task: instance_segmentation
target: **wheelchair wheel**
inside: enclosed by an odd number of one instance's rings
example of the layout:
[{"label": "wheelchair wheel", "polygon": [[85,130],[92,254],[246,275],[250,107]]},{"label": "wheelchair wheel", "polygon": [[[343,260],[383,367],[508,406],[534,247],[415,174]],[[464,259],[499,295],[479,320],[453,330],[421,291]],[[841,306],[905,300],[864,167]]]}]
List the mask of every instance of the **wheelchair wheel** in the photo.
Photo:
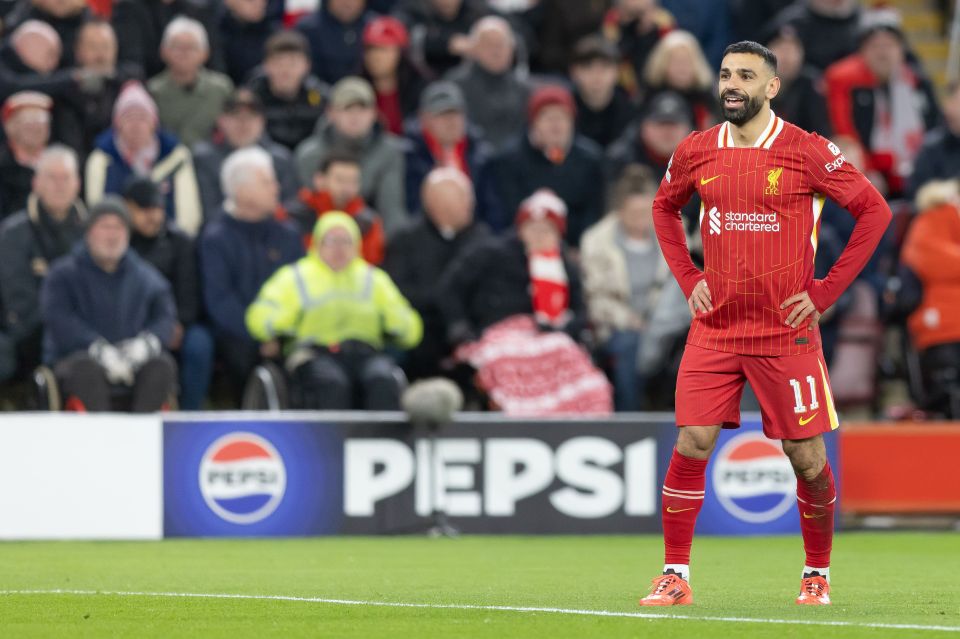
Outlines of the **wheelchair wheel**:
[{"label": "wheelchair wheel", "polygon": [[256,367],[247,382],[243,396],[241,406],[242,410],[279,411],[286,409],[289,405],[288,390],[285,372],[273,362],[264,362]]},{"label": "wheelchair wheel", "polygon": [[58,412],[62,410],[62,402],[58,383],[52,370],[46,366],[39,366],[34,370],[32,379],[35,392],[34,398],[37,410],[46,411]]}]

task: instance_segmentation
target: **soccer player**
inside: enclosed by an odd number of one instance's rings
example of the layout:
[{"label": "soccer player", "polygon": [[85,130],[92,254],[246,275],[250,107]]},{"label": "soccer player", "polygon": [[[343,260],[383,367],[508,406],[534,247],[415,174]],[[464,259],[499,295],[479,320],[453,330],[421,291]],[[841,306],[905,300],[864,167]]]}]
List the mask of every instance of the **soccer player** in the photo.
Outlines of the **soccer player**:
[{"label": "soccer player", "polygon": [[[721,429],[739,427],[739,405],[745,381],[750,383],[759,401],[765,436],[780,440],[797,476],[797,497],[806,559],[797,604],[829,605],[829,566],[836,494],[822,434],[838,427],[817,322],[867,263],[892,216],[883,198],[832,142],[781,120],[769,107],[780,87],[775,54],[756,42],[744,41],[726,47],[719,75],[719,95],[725,122],[708,130],[691,134],[676,148],[654,202],[654,222],[662,250],[688,301],[693,320],[679,373],[676,392],[678,436],[661,494],[666,566],[640,605],[692,604],[689,560],[696,519],[704,498],[706,466]],[[825,279],[813,280],[818,231],[825,196],[835,200],[856,218],[856,227],[844,251]],[[702,201],[700,216],[705,263],[704,272],[696,268],[689,255],[679,211],[696,189]]]}]

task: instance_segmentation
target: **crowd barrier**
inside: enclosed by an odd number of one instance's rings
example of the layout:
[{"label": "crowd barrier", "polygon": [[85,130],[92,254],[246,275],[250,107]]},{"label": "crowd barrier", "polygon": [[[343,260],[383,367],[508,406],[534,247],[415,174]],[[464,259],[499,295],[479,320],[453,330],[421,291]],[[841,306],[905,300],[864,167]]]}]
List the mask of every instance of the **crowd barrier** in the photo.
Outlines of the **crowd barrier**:
[{"label": "crowd barrier", "polygon": [[[658,532],[660,488],[676,435],[672,414],[643,414],[599,420],[513,420],[490,414],[460,414],[454,423],[434,430],[409,425],[399,413],[349,413],[256,413],[130,415],[7,414],[0,422],[0,539],[157,539],[167,537],[247,537],[411,533],[429,529],[434,511],[442,509],[463,533],[574,534]],[[892,488],[903,483],[927,485],[930,469],[916,450],[944,455],[960,441],[960,426],[874,426],[853,425],[827,435],[828,452],[837,471],[841,510],[900,508],[912,500],[918,505],[909,512],[960,512],[958,465],[935,464],[939,489],[920,496]],[[746,417],[742,429],[723,432],[708,469],[706,499],[698,523],[699,534],[779,534],[799,531],[794,474],[776,443],[763,438],[756,415]],[[917,462],[929,472],[907,483],[892,469]]]}]

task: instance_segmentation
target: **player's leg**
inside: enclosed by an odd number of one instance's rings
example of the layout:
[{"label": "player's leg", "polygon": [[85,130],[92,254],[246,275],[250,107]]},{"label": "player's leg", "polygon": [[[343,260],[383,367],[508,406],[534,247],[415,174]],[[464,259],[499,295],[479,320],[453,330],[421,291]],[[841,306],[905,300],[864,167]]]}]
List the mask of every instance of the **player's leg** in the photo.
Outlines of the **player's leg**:
[{"label": "player's leg", "polygon": [[692,603],[693,599],[689,584],[690,576],[690,556],[696,520],[704,500],[706,465],[716,443],[722,425],[736,426],[739,422],[739,403],[744,381],[736,356],[687,345],[681,365],[677,385],[677,422],[680,426],[676,445],[664,480],[661,509],[664,535],[665,559],[663,574],[655,579],[651,593],[639,601],[641,605],[682,605]]}]

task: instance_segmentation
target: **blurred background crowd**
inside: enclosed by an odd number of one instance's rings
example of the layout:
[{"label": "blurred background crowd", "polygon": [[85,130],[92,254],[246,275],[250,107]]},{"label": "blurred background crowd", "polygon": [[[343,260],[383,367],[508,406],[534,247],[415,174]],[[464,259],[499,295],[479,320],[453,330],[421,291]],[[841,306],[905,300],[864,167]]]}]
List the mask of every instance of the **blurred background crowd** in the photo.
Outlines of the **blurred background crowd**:
[{"label": "blurred background crowd", "polygon": [[[758,40],[777,53],[782,89],[772,108],[789,122],[831,138],[890,201],[896,221],[864,274],[820,322],[838,405],[877,417],[960,416],[960,84],[948,82],[950,2],[816,0],[0,0],[0,376],[6,408],[29,408],[38,374],[59,391],[68,410],[240,407],[256,366],[271,361],[287,380],[293,407],[395,409],[406,381],[443,374],[459,382],[479,409],[496,404],[476,381],[477,362],[462,350],[502,323],[525,315],[536,334],[567,337],[609,381],[615,410],[670,409],[676,369],[690,319],[685,300],[660,255],[650,220],[653,197],[675,147],[688,134],[720,122],[715,75],[725,46],[740,39]],[[854,224],[847,212],[828,204],[822,219],[815,271],[822,278],[840,254]],[[550,362],[501,385],[552,379],[562,367]],[[698,259],[697,200],[684,211],[694,259]]]}]

